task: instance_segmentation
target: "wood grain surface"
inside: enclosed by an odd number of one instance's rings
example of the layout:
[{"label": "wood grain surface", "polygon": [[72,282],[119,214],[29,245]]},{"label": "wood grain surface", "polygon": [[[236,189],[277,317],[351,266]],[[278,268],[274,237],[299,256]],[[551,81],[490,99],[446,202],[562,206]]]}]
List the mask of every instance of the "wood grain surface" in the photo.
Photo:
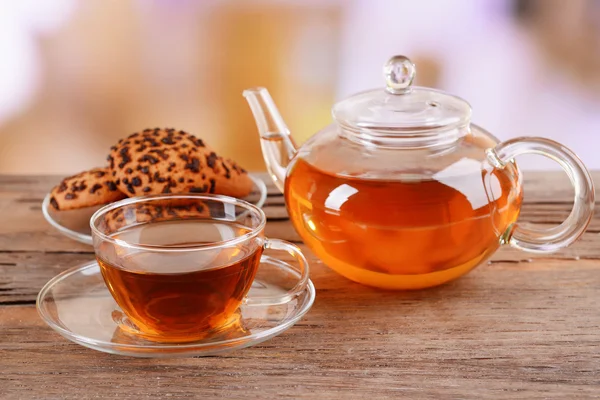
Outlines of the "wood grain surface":
[{"label": "wood grain surface", "polygon": [[[101,353],[73,344],[45,326],[35,311],[35,298],[42,285],[59,272],[93,258],[92,248],[62,237],[44,221],[40,209],[42,198],[58,177],[0,176],[0,399],[106,399],[197,398],[270,399],[293,398],[322,399],[382,399],[386,398],[431,399],[559,399],[600,398],[600,216],[596,216],[582,240],[567,250],[551,255],[533,255],[504,247],[489,262],[458,281],[430,290],[414,292],[387,292],[355,284],[332,272],[302,246],[311,261],[311,277],[317,289],[317,300],[308,315],[289,331],[260,345],[221,356],[159,360],[130,358]],[[570,212],[573,194],[565,177],[559,173],[525,173],[525,201],[521,220],[549,225],[560,223]],[[266,230],[269,236],[300,242],[286,217],[282,196],[269,184],[270,195],[265,209],[270,219]]]}]

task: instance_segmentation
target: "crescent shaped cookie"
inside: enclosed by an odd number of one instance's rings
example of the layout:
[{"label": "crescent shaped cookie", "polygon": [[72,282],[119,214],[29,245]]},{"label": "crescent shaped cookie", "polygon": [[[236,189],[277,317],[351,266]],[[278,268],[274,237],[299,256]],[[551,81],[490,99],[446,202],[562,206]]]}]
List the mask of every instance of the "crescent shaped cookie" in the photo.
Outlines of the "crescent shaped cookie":
[{"label": "crescent shaped cookie", "polygon": [[127,196],[120,191],[114,181],[108,168],[94,168],[94,169],[82,172],[76,175],[64,178],[62,182],[51,190],[50,205],[57,210],[69,210],[105,204],[123,199]]},{"label": "crescent shaped cookie", "polygon": [[155,128],[132,134],[111,148],[111,152],[108,158],[113,179],[120,190],[130,196],[139,196],[164,193],[216,193],[241,198],[250,194],[253,184],[246,171],[234,162],[220,157],[200,139],[186,132],[173,129],[163,129]]}]

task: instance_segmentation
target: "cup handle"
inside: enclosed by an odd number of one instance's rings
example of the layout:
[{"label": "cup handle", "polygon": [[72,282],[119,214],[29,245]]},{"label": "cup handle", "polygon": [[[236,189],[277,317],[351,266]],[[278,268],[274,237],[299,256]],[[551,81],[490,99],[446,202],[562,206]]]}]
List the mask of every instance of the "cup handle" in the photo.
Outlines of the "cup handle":
[{"label": "cup handle", "polygon": [[575,192],[573,209],[567,218],[558,226],[546,229],[521,227],[517,222],[514,227],[509,243],[513,247],[530,252],[547,253],[556,251],[573,243],[582,235],[589,223],[593,214],[595,195],[593,182],[589,172],[580,159],[569,149],[559,143],[548,139],[533,137],[523,137],[509,140],[501,143],[493,148],[486,150],[488,160],[495,168],[502,169],[517,156],[523,154],[538,154],[549,158],[557,162],[567,174],[573,186]]},{"label": "cup handle", "polygon": [[284,294],[272,296],[260,296],[246,297],[243,304],[250,306],[254,306],[275,305],[288,303],[303,292],[307,287],[309,280],[309,264],[302,252],[296,245],[279,239],[265,239],[263,246],[264,250],[268,249],[284,251],[293,256],[297,262],[297,267],[295,272],[299,274],[299,279],[296,285]]}]

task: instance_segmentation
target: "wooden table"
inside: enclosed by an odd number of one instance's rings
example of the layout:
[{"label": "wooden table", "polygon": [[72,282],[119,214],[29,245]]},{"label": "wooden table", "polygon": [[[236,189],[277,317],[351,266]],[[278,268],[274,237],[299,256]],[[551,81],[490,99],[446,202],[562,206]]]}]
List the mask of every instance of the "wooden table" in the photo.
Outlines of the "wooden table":
[{"label": "wooden table", "polygon": [[[435,289],[415,292],[385,292],[355,284],[332,272],[306,250],[311,258],[312,278],[317,289],[317,300],[308,315],[289,331],[258,346],[215,357],[159,360],[130,358],[100,353],[69,342],[43,324],[35,309],[36,294],[46,281],[61,271],[94,257],[91,248],[62,237],[43,220],[39,204],[57,177],[5,176],[0,177],[0,399],[109,398],[145,399],[158,397],[293,398],[411,398],[449,399],[454,398],[549,398],[566,399],[600,397],[600,217],[596,217],[582,240],[569,249],[554,255],[531,255],[508,248],[501,249],[490,262],[460,280]],[[526,202],[521,220],[547,224],[560,223],[571,209],[572,193],[564,175],[557,173],[526,173]],[[267,235],[299,242],[283,209],[283,198],[271,186],[266,212],[271,218],[267,228]]]}]

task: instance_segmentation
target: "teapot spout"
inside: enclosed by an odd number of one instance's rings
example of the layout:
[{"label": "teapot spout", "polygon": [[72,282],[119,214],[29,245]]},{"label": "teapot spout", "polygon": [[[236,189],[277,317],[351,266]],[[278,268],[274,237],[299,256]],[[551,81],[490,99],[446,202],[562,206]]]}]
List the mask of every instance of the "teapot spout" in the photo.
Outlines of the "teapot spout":
[{"label": "teapot spout", "polygon": [[269,93],[266,88],[259,87],[245,90],[243,94],[248,102],[256,122],[261,141],[261,146],[264,158],[268,171],[277,187],[283,192],[287,166],[296,154],[297,149],[292,139],[288,128],[282,118]]}]

